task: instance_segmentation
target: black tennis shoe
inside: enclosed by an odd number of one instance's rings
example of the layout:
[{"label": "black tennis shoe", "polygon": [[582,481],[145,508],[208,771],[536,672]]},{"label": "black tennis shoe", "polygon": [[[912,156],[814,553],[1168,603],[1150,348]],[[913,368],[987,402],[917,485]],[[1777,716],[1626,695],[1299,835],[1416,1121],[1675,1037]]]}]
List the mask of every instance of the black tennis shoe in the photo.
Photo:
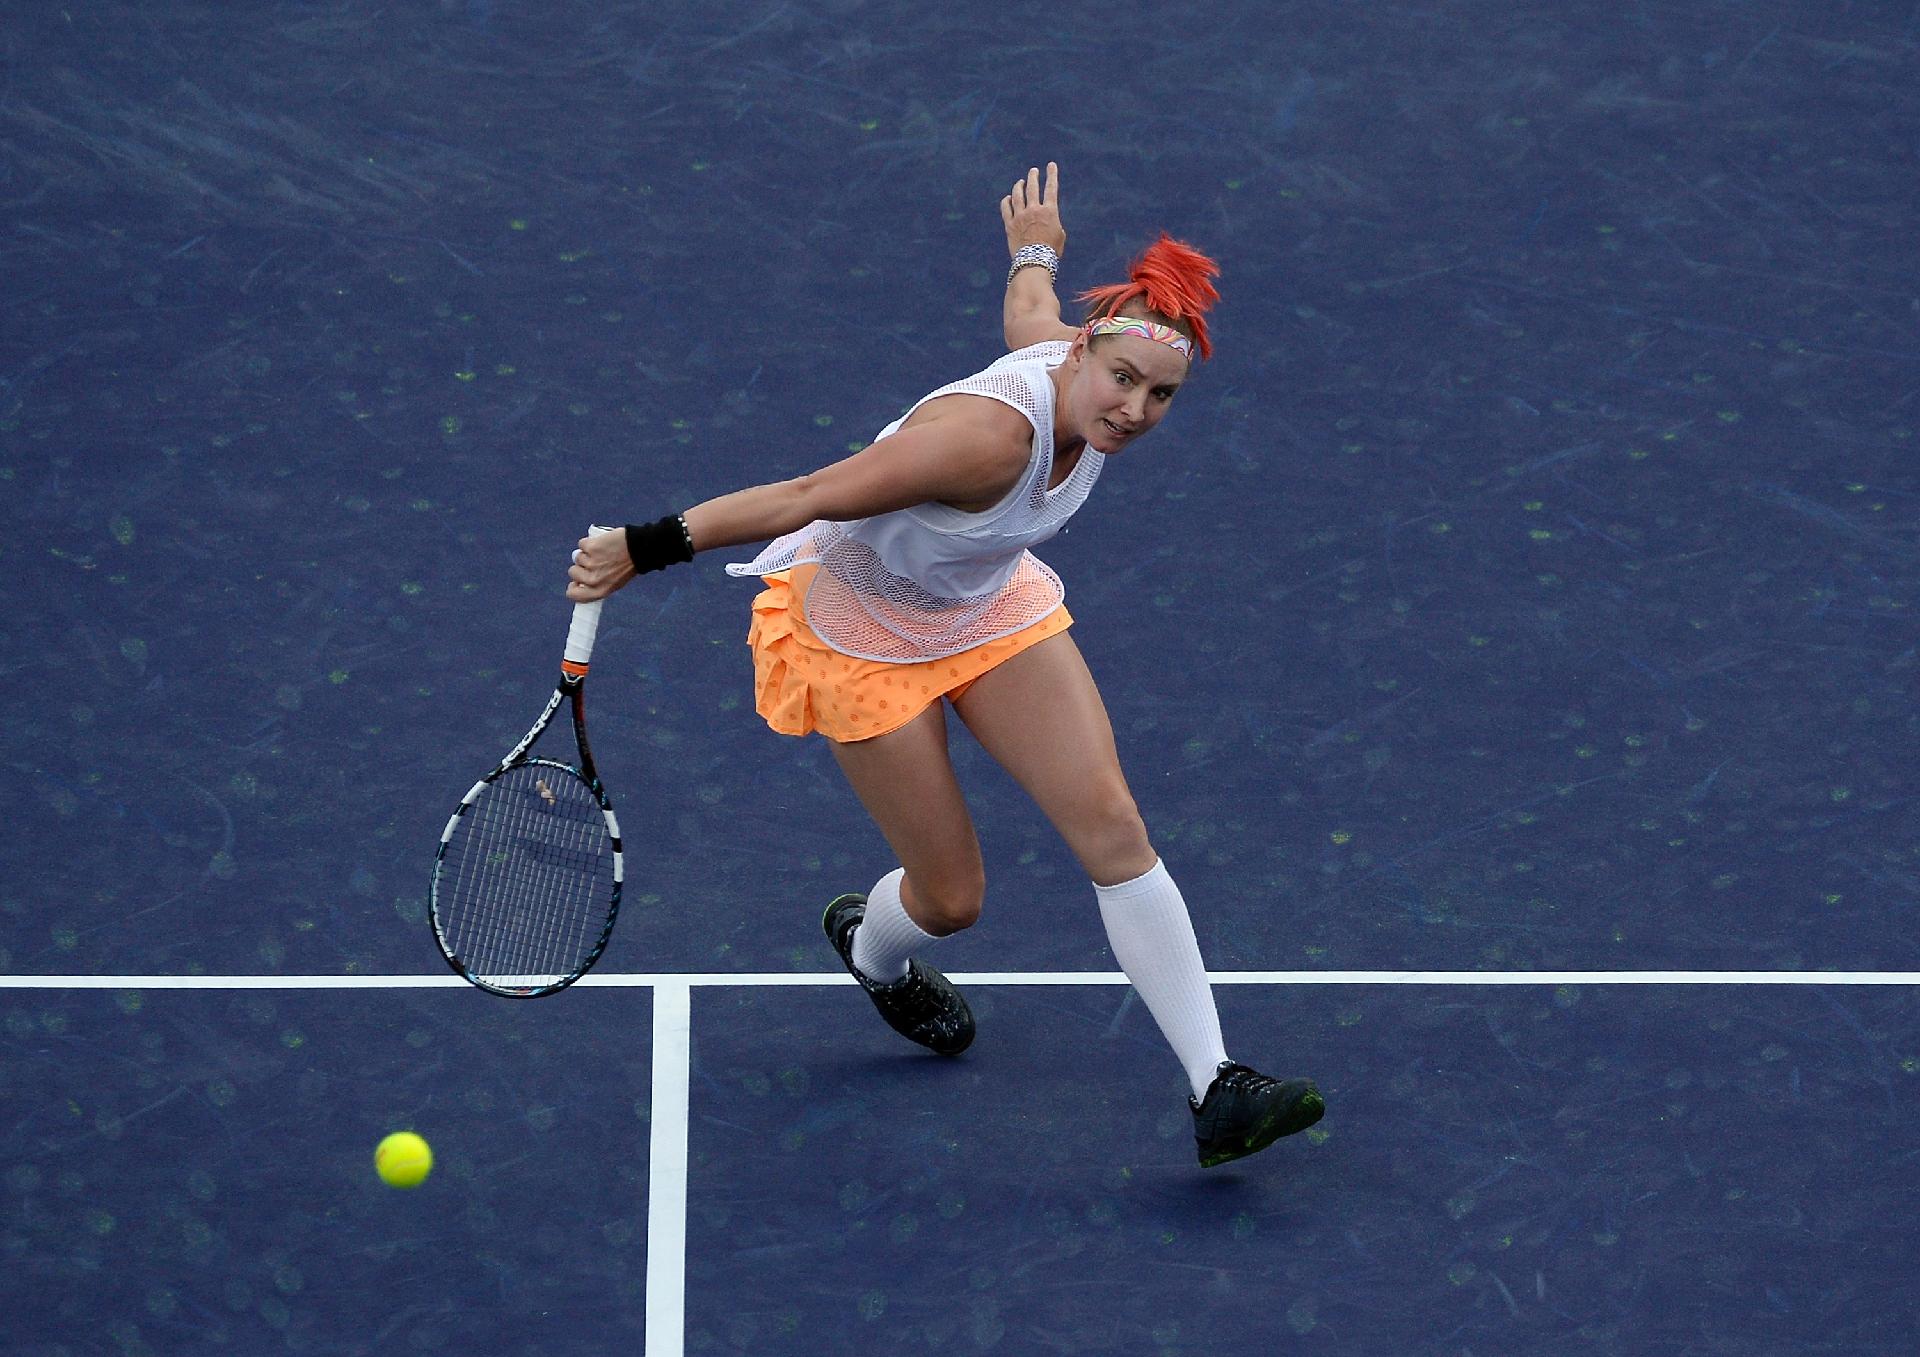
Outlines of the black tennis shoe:
[{"label": "black tennis shoe", "polygon": [[848,893],[830,902],[821,921],[826,934],[848,970],[866,992],[888,1025],[910,1040],[942,1055],[958,1055],[970,1045],[975,1033],[974,1019],[964,998],[940,972],[913,958],[903,979],[887,984],[877,984],[861,973],[852,962],[853,933],[865,915],[866,896]]},{"label": "black tennis shoe", "polygon": [[1283,1137],[1305,1130],[1323,1117],[1325,1100],[1311,1081],[1302,1079],[1278,1081],[1230,1060],[1221,1063],[1203,1101],[1188,1100],[1194,1115],[1199,1164],[1210,1168],[1255,1153]]}]

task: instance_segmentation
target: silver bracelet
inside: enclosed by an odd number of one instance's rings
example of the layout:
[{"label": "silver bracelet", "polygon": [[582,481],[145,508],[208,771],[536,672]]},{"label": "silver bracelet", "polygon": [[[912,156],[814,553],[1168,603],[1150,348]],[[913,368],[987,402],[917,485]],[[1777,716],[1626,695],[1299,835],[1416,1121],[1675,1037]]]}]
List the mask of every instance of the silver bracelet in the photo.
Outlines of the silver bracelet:
[{"label": "silver bracelet", "polygon": [[1059,256],[1052,247],[1041,243],[1022,245],[1013,255],[1006,285],[1011,286],[1014,276],[1022,269],[1029,266],[1045,266],[1052,281],[1057,282],[1059,266]]}]

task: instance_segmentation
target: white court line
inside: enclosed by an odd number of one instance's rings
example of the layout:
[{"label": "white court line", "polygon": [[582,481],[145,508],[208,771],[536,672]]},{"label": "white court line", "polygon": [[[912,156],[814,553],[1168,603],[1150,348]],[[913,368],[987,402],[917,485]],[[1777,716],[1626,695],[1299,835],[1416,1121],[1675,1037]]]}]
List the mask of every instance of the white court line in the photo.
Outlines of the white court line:
[{"label": "white court line", "polygon": [[[852,985],[852,978],[842,971],[827,973],[590,974],[577,984],[597,988],[651,988],[654,992],[654,1031],[650,1131],[645,1357],[684,1357],[685,1287],[689,1141],[691,989],[715,987],[812,987]],[[1558,986],[1563,985],[1920,986],[1920,972],[1840,971],[1401,971],[1248,971],[1211,973],[1215,985],[1327,985]],[[420,975],[0,975],[0,989],[138,990],[236,990],[467,988],[466,982],[451,972]],[[979,986],[1116,986],[1128,983],[1121,972],[953,973],[953,982]]]},{"label": "white court line", "polygon": [[[1435,985],[1447,986],[1589,985],[1765,985],[1918,986],[1920,971],[1691,971],[1665,970],[1523,971],[1316,970],[1312,971],[1213,971],[1208,978],[1215,985]],[[156,990],[468,988],[466,981],[451,973],[418,975],[0,975],[0,989]],[[583,988],[819,987],[852,985],[852,978],[842,971],[811,973],[593,973],[576,983]],[[1116,986],[1128,983],[1121,972],[950,973],[953,982],[987,986]]]},{"label": "white court line", "polygon": [[649,1357],[680,1357],[684,1348],[685,1277],[690,1101],[690,988],[685,984],[664,983],[654,987],[654,1032],[650,1128],[649,1188],[644,1353]]}]

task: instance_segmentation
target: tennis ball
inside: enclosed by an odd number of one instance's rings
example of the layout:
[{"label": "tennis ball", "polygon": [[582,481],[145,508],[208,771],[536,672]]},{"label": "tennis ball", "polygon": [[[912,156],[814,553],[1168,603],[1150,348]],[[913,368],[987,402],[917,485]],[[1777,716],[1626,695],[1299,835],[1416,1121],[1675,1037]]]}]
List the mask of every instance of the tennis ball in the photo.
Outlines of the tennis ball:
[{"label": "tennis ball", "polygon": [[413,1131],[400,1131],[388,1135],[379,1142],[374,1157],[376,1171],[383,1181],[392,1187],[407,1188],[417,1187],[425,1180],[431,1170],[433,1159],[431,1148],[426,1140]]}]

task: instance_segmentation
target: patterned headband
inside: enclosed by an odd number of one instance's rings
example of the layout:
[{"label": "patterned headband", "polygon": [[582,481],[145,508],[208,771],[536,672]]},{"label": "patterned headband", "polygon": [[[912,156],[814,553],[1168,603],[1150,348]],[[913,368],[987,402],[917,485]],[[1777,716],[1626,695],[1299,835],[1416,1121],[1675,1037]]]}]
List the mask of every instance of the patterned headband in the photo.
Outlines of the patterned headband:
[{"label": "patterned headband", "polygon": [[1089,338],[1107,335],[1131,335],[1145,338],[1167,345],[1191,361],[1194,347],[1189,339],[1171,327],[1141,318],[1123,315],[1114,315],[1089,321],[1085,327]]}]

